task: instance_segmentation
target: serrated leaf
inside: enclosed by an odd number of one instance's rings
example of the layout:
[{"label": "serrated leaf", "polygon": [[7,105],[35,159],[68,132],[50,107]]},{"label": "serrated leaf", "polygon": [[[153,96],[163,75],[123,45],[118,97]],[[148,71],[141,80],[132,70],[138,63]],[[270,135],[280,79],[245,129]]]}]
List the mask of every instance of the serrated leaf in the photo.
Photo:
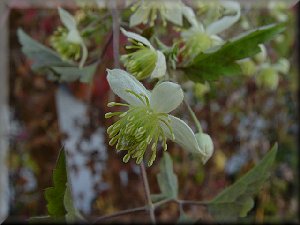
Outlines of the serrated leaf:
[{"label": "serrated leaf", "polygon": [[183,69],[187,75],[189,79],[197,82],[210,81],[215,80],[223,76],[227,76],[241,74],[240,66],[235,62],[241,59],[253,56],[260,52],[259,44],[264,43],[270,40],[285,29],[285,24],[271,24],[273,25],[264,26],[254,30],[250,31],[239,36],[229,41],[221,46],[214,47],[205,52],[198,55]]},{"label": "serrated leaf", "polygon": [[66,163],[65,154],[63,149],[61,149],[59,153],[59,154],[55,169],[53,171],[53,187],[50,187],[45,190],[45,197],[47,202],[47,206],[48,214],[52,217],[58,218],[63,217],[66,213],[65,207],[64,204],[64,197],[66,188],[67,178]]},{"label": "serrated leaf", "polygon": [[[49,48],[41,44],[33,39],[25,33],[22,29],[18,29],[18,34],[19,40],[22,46],[22,51],[33,63],[31,67],[34,70],[43,72],[47,74],[47,79],[54,81],[67,82],[71,82],[76,80],[80,80],[81,82],[86,83],[91,81],[97,66],[97,64],[95,63],[85,67],[80,68],[73,63],[69,61],[63,61],[60,57],[56,52]],[[85,46],[83,46],[83,56],[81,62],[82,66],[87,56],[87,51],[85,50]]]},{"label": "serrated leaf", "polygon": [[67,212],[65,216],[67,223],[73,223],[77,221],[84,221],[84,219],[80,213],[75,206],[73,200],[71,192],[69,185],[68,184],[65,191],[64,200],[64,206]]},{"label": "serrated leaf", "polygon": [[253,168],[232,185],[228,187],[214,198],[214,199],[207,203],[208,209],[212,216],[218,221],[235,221],[238,217],[242,217],[246,216],[249,211],[253,208],[254,204],[253,196],[260,190],[263,184],[269,176],[269,172],[272,165],[275,159],[277,151],[277,142],[265,157]]},{"label": "serrated leaf", "polygon": [[170,156],[167,152],[164,152],[163,158],[161,159],[160,164],[160,171],[157,175],[157,179],[159,187],[161,192],[160,194],[151,195],[152,201],[156,200],[157,201],[162,200],[168,198],[177,198],[178,194],[178,182],[176,174],[174,174],[173,169],[173,164],[172,160]]}]

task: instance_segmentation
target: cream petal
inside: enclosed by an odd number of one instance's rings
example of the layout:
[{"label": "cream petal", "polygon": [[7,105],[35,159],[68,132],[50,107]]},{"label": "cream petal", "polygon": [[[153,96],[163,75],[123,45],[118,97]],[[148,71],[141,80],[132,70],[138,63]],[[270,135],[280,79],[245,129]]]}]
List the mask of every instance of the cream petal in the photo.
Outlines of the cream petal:
[{"label": "cream petal", "polygon": [[[195,136],[191,128],[182,120],[178,118],[171,115],[169,115],[169,117],[171,121],[171,127],[172,127],[175,138],[174,142],[178,144],[184,149],[192,153],[200,154],[205,156],[205,152],[199,147]],[[165,132],[167,137],[172,140],[172,137],[168,128],[164,125],[162,126]]]},{"label": "cream petal", "polygon": [[77,29],[73,29],[69,31],[67,36],[67,40],[72,43],[76,44],[80,44],[82,43],[82,39]]},{"label": "cream petal", "polygon": [[160,51],[157,50],[156,53],[157,51],[157,59],[155,67],[152,72],[150,76],[153,80],[153,78],[158,78],[163,77],[166,73],[166,60],[164,54]]},{"label": "cream petal", "polygon": [[195,14],[192,8],[191,8],[187,6],[182,6],[182,13],[189,22],[190,23],[192,27],[196,27],[198,26],[198,22]]},{"label": "cream petal", "polygon": [[130,27],[136,26],[137,25],[141,23],[147,22],[148,20],[148,18],[150,11],[149,7],[148,9],[147,9],[142,6],[139,6],[137,10],[130,16]]},{"label": "cream petal", "polygon": [[130,38],[142,43],[143,44],[151,48],[152,49],[154,49],[150,42],[145,38],[138,34],[128,31],[124,30],[126,29],[121,28],[122,33],[129,38]]},{"label": "cream petal", "polygon": [[184,97],[183,92],[181,88],[178,84],[170,82],[163,82],[159,84],[152,90],[150,101],[151,108],[158,112],[168,113],[172,111],[180,105]]},{"label": "cream petal", "polygon": [[72,30],[76,29],[76,22],[74,18],[70,13],[63,9],[59,7],[58,10],[61,22],[63,23],[65,27],[67,27],[68,30]]},{"label": "cream petal", "polygon": [[214,150],[214,146],[211,138],[208,134],[202,133],[199,133],[195,134],[196,139],[200,148],[204,150],[205,154],[202,155],[202,161],[204,165],[212,155]]},{"label": "cream petal", "polygon": [[120,69],[115,69],[111,70],[107,69],[108,74],[107,75],[107,80],[113,92],[124,100],[131,105],[132,105],[136,106],[144,104],[138,98],[131,94],[125,91],[129,89],[139,94],[143,94],[148,97],[149,100],[150,98],[150,93],[136,78],[125,71]]},{"label": "cream petal", "polygon": [[177,25],[182,26],[182,6],[181,2],[177,1],[178,2],[174,2],[174,0],[171,2],[165,1],[165,8],[164,15],[167,20]]},{"label": "cream petal", "polygon": [[221,1],[220,3],[227,9],[232,10],[236,12],[236,14],[232,16],[225,16],[221,19],[217,21],[214,22],[207,27],[206,30],[207,33],[213,35],[211,34],[216,34],[221,32],[225,30],[239,20],[240,16],[240,5],[238,2],[230,1]]}]

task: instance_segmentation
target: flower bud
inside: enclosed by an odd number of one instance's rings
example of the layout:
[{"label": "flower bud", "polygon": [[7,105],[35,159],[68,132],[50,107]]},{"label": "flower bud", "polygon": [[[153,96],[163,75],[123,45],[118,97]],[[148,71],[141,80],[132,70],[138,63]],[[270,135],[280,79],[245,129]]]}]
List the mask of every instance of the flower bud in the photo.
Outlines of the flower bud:
[{"label": "flower bud", "polygon": [[285,58],[280,58],[278,62],[274,65],[274,68],[279,72],[285,74],[287,74],[290,68],[290,62]]},{"label": "flower bud", "polygon": [[205,151],[202,157],[202,161],[204,165],[212,155],[214,150],[214,146],[211,138],[208,134],[202,133],[198,133],[196,134],[195,135],[196,139],[201,150]]},{"label": "flower bud", "polygon": [[243,74],[247,76],[249,76],[254,75],[254,74],[256,71],[256,66],[252,59],[247,58],[247,59],[242,60],[238,61],[238,63],[240,66]]},{"label": "flower bud", "polygon": [[279,77],[277,72],[274,68],[270,67],[266,67],[268,68],[264,68],[261,70],[256,78],[256,82],[258,86],[263,87],[265,87],[269,89],[274,90],[277,88],[279,81]]},{"label": "flower bud", "polygon": [[264,45],[262,44],[259,45],[261,51],[254,56],[254,58],[258,63],[262,63],[266,60],[267,56],[267,51]]},{"label": "flower bud", "polygon": [[194,88],[194,94],[197,98],[201,98],[207,93],[210,91],[210,86],[208,82],[205,82],[205,84],[201,83],[195,83]]},{"label": "flower bud", "polygon": [[[195,56],[213,46],[214,42],[212,38],[207,34],[204,32],[197,32],[189,31],[192,33],[186,35],[188,36],[188,37],[184,37],[185,41],[185,45],[182,52],[183,57],[187,59],[191,59],[195,57]],[[183,34],[184,36],[185,36],[185,34]]]}]

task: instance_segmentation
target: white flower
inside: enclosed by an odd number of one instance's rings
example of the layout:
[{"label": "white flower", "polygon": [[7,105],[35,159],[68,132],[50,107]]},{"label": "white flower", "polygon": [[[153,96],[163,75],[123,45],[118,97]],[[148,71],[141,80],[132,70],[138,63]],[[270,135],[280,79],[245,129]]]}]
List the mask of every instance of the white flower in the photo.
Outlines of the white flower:
[{"label": "white flower", "polygon": [[164,26],[165,24],[166,26],[166,20],[167,20],[177,25],[182,26],[182,20],[183,22],[182,15],[183,17],[182,8],[184,6],[180,0],[165,0],[161,1],[155,0],[145,0],[143,1],[139,1],[134,5],[132,9],[136,11],[131,15],[130,20],[130,27],[132,27],[142,23],[145,24],[150,20],[150,26],[153,26],[159,12],[160,15]]},{"label": "white flower", "polygon": [[61,21],[68,30],[68,33],[66,39],[69,42],[73,44],[77,44],[81,46],[82,50],[82,55],[81,60],[79,64],[79,67],[83,67],[84,64],[88,56],[88,53],[87,48],[77,28],[77,24],[75,18],[69,13],[63,9],[59,7],[58,10]]},{"label": "white flower", "polygon": [[228,1],[220,1],[220,4],[225,8],[225,12],[230,13],[230,15],[226,15],[220,19],[212,23],[205,28],[201,22],[198,22],[193,10],[187,7],[184,8],[184,13],[191,25],[189,29],[182,32],[181,35],[185,43],[183,50],[183,56],[188,59],[194,57],[200,53],[218,44],[222,44],[223,40],[218,36],[216,34],[220,33],[228,28],[238,21],[240,17],[240,5],[238,2]]},{"label": "white flower", "polygon": [[109,107],[116,106],[125,106],[129,108],[127,112],[109,112],[104,117],[109,118],[113,116],[119,116],[119,120],[109,127],[107,131],[110,139],[109,145],[116,145],[116,149],[121,151],[124,150],[128,152],[122,160],[127,163],[130,158],[136,158],[136,163],[141,163],[148,145],[151,145],[152,154],[148,162],[150,167],[156,158],[156,150],[158,142],[161,142],[164,150],[167,150],[167,138],[172,140],[190,152],[200,154],[203,164],[209,159],[213,151],[212,145],[205,140],[205,144],[201,138],[197,140],[195,135],[192,130],[185,122],[178,118],[168,114],[180,105],[183,99],[183,92],[181,88],[178,84],[170,82],[164,82],[160,83],[151,91],[147,90],[135,77],[123,70],[118,69],[108,70],[107,80],[113,92],[127,102],[127,104],[117,103],[113,102],[108,104]]},{"label": "white flower", "polygon": [[121,60],[128,71],[133,75],[139,80],[144,79],[150,76],[150,78],[159,78],[164,76],[166,72],[166,60],[164,54],[160,51],[155,49],[147,39],[135,33],[127,31],[121,28],[122,33],[127,36],[132,45],[126,46],[126,49],[130,51],[130,53],[121,56]]}]

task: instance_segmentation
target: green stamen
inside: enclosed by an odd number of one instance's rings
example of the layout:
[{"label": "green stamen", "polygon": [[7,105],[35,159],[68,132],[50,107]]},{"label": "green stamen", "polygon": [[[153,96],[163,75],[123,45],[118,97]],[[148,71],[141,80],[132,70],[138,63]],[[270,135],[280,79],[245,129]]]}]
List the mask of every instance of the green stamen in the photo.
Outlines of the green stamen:
[{"label": "green stamen", "polygon": [[113,146],[113,144],[118,151],[127,151],[127,154],[123,158],[123,162],[128,162],[130,158],[136,158],[136,163],[138,164],[142,162],[145,153],[148,145],[151,145],[151,156],[148,162],[148,166],[151,166],[155,160],[158,143],[160,141],[164,150],[168,149],[166,143],[167,139],[164,131],[162,128],[162,123],[167,126],[174,139],[173,131],[170,125],[170,121],[168,118],[168,114],[164,113],[156,113],[150,106],[150,102],[147,96],[143,94],[139,94],[131,90],[125,90],[134,96],[144,104],[140,106],[130,106],[126,104],[112,102],[108,104],[109,107],[114,106],[127,106],[130,108],[125,112],[111,112],[105,114],[105,118],[110,118],[113,116],[118,116],[119,120],[109,127],[108,126],[107,132],[110,138],[109,145]]}]

